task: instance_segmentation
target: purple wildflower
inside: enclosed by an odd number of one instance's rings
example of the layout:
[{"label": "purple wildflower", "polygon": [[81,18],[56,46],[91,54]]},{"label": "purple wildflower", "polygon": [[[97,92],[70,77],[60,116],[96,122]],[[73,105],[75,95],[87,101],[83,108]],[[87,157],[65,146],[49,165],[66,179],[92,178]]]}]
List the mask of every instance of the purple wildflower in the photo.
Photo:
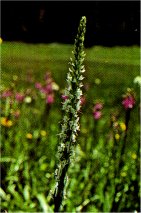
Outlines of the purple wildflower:
[{"label": "purple wildflower", "polygon": [[41,89],[42,87],[41,83],[37,82],[35,84],[35,88],[37,89]]},{"label": "purple wildflower", "polygon": [[95,120],[99,120],[101,118],[102,114],[101,110],[103,109],[103,104],[99,102],[95,104],[93,108],[93,116]]},{"label": "purple wildflower", "polygon": [[94,111],[97,110],[101,110],[103,108],[103,104],[101,103],[96,103],[94,107]]},{"label": "purple wildflower", "polygon": [[3,98],[11,97],[13,93],[12,92],[11,90],[7,90],[3,92],[1,96]]},{"label": "purple wildflower", "polygon": [[47,104],[51,104],[54,103],[54,98],[53,94],[51,94],[47,96],[46,101]]},{"label": "purple wildflower", "polygon": [[132,109],[133,108],[135,104],[135,100],[134,96],[130,95],[130,96],[125,97],[122,102],[122,104],[126,110],[128,109]]},{"label": "purple wildflower", "polygon": [[23,101],[25,97],[24,95],[20,93],[16,93],[15,97],[16,101],[20,102],[24,102]]},{"label": "purple wildflower", "polygon": [[48,83],[50,84],[46,85],[45,90],[46,88],[46,93],[48,94],[52,93],[53,89],[52,88],[52,83]]},{"label": "purple wildflower", "polygon": [[102,114],[102,112],[100,111],[94,111],[93,114],[93,116],[95,120],[99,120],[101,118]]}]

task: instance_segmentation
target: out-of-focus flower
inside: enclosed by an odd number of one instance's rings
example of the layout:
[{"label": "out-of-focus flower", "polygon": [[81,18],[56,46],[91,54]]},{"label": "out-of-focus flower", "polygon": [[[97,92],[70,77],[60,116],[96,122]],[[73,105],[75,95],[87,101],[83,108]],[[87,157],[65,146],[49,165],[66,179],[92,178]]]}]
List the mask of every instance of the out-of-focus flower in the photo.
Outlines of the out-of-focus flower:
[{"label": "out-of-focus flower", "polygon": [[93,109],[94,111],[97,110],[101,110],[103,108],[103,104],[101,103],[96,103]]},{"label": "out-of-focus flower", "polygon": [[98,78],[95,79],[95,84],[98,85],[101,83],[101,80]]},{"label": "out-of-focus flower", "polygon": [[32,102],[32,98],[30,96],[26,96],[24,99],[24,102],[28,104]]},{"label": "out-of-focus flower", "polygon": [[132,153],[131,157],[135,160],[136,158],[137,160],[137,156],[136,153]]},{"label": "out-of-focus flower", "polygon": [[24,95],[20,93],[16,93],[15,97],[16,101],[21,103],[22,102],[24,101],[25,96]]},{"label": "out-of-focus flower", "polygon": [[128,109],[132,109],[134,107],[135,103],[135,98],[131,95],[126,97],[125,97],[122,102],[122,104],[126,110]]},{"label": "out-of-focus flower", "polygon": [[137,85],[141,86],[141,76],[136,76],[133,81],[134,83],[135,84],[139,84]]},{"label": "out-of-focus flower", "polygon": [[45,137],[47,134],[48,133],[44,130],[41,130],[40,132],[41,136]]},{"label": "out-of-focus flower", "polygon": [[51,93],[51,95],[48,95],[46,99],[46,103],[49,104],[55,103],[54,102],[54,97]]},{"label": "out-of-focus flower", "polygon": [[32,139],[33,137],[31,133],[27,133],[26,136],[27,139]]},{"label": "out-of-focus flower", "polygon": [[102,111],[103,105],[103,104],[99,102],[95,104],[93,108],[93,116],[95,120],[99,120],[101,118],[102,114],[101,109]]},{"label": "out-of-focus flower", "polygon": [[59,89],[59,86],[54,82],[52,84],[52,89],[56,91],[60,90]]},{"label": "out-of-focus flower", "polygon": [[125,123],[121,122],[119,124],[121,128],[122,131],[125,131],[126,130],[126,126]]},{"label": "out-of-focus flower", "polygon": [[101,111],[94,111],[93,114],[93,116],[95,120],[99,120],[100,119],[102,115]]},{"label": "out-of-focus flower", "polygon": [[42,87],[41,83],[37,82],[35,84],[35,88],[37,89],[41,89]]},{"label": "out-of-focus flower", "polygon": [[40,92],[46,95],[47,93],[46,87],[42,87],[40,90]]},{"label": "out-of-focus flower", "polygon": [[135,94],[133,89],[131,88],[127,88],[127,91],[125,95],[123,95],[123,99],[122,104],[123,106],[126,110],[131,109],[134,107],[136,101],[135,100]]},{"label": "out-of-focus flower", "polygon": [[3,41],[1,37],[0,38],[0,43],[1,45]]},{"label": "out-of-focus flower", "polygon": [[120,139],[120,136],[117,132],[115,135],[115,139],[118,140]]},{"label": "out-of-focus flower", "polygon": [[46,103],[49,104],[55,103],[54,102],[54,90],[59,90],[59,86],[54,82],[51,76],[51,73],[50,72],[46,72],[45,77],[45,84],[43,85],[38,82],[35,85],[36,88],[40,90],[41,94],[41,97],[44,99],[46,99]]},{"label": "out-of-focus flower", "polygon": [[49,94],[52,93],[53,90],[52,85],[51,83],[45,86],[47,87],[43,88],[45,89],[45,93]]},{"label": "out-of-focus flower", "polygon": [[3,92],[1,96],[3,98],[11,97],[13,94],[11,90],[7,90]]},{"label": "out-of-focus flower", "polygon": [[13,122],[7,118],[5,117],[1,117],[1,125],[7,127],[11,127],[13,124]]}]

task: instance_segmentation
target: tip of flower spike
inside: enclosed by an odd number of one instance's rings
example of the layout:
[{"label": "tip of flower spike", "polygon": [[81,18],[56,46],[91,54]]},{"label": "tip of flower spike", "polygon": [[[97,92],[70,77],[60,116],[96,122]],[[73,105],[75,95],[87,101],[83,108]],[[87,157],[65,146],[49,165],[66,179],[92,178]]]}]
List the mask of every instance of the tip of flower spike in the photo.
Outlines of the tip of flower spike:
[{"label": "tip of flower spike", "polygon": [[82,16],[81,21],[87,22],[86,21],[86,16]]}]

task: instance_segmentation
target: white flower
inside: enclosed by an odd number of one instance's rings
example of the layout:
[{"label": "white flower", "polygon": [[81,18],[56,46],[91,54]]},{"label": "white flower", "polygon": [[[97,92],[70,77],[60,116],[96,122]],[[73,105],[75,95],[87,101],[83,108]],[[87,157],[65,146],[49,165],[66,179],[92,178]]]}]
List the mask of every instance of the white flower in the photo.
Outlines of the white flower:
[{"label": "white flower", "polygon": [[133,82],[135,83],[133,84],[139,84],[137,85],[141,86],[141,76],[137,76],[135,77]]},{"label": "white flower", "polygon": [[32,102],[32,98],[30,96],[26,96],[24,100],[25,103],[31,103]]},{"label": "white flower", "polygon": [[52,84],[52,89],[56,91],[60,90],[59,89],[59,86],[54,82]]}]

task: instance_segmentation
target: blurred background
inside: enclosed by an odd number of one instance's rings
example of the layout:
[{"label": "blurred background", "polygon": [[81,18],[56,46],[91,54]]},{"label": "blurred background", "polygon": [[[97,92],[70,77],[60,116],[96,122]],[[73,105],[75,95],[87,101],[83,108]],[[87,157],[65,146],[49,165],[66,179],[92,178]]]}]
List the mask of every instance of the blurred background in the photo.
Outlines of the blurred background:
[{"label": "blurred background", "polygon": [[20,41],[36,43],[49,43],[54,42],[67,43],[72,44],[74,40],[74,36],[76,33],[78,24],[81,16],[83,15],[87,16],[87,24],[86,45],[87,47],[95,45],[113,46],[116,45],[139,45],[140,41],[140,1],[81,1],[83,2],[75,1],[29,1],[10,1],[2,1],[2,39],[9,41]]}]

